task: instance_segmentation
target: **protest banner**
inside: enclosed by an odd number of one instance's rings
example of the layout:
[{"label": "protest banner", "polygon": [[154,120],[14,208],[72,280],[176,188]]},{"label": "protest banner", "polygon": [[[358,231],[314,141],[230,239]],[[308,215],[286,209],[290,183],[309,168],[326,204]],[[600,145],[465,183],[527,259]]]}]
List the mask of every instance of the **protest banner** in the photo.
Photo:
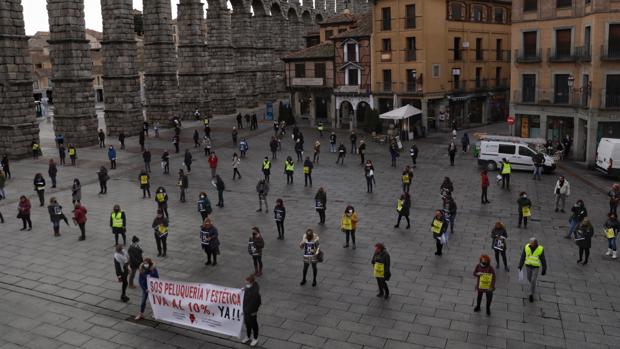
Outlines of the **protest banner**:
[{"label": "protest banner", "polygon": [[168,280],[148,277],[147,281],[149,293],[149,299],[155,319],[168,322],[236,337],[240,337],[243,320],[243,289],[230,288],[204,283],[192,283]]}]

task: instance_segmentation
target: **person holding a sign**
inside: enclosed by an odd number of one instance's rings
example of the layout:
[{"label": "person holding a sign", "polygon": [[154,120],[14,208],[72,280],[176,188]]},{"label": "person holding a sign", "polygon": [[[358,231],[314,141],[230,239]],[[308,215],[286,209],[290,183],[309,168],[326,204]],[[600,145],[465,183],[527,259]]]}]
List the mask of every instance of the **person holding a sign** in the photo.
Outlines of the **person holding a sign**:
[{"label": "person holding a sign", "polygon": [[346,155],[346,148],[343,143],[340,143],[340,144],[337,151],[338,151],[338,157],[336,163],[337,165],[340,161],[341,165],[344,165],[344,159]]},{"label": "person holding a sign", "polygon": [[255,347],[258,343],[258,335],[259,329],[257,319],[257,315],[259,308],[261,305],[261,296],[259,290],[259,286],[252,274],[245,279],[246,283],[244,290],[243,303],[243,311],[247,337],[241,341],[244,344],[249,343],[251,347]]},{"label": "person holding a sign", "polygon": [[38,196],[40,202],[40,206],[43,207],[45,204],[45,199],[44,195],[45,191],[45,187],[46,183],[44,178],[41,173],[37,173],[34,178],[33,182],[34,188]]},{"label": "person holding a sign", "polygon": [[442,210],[436,210],[435,215],[431,224],[431,230],[433,237],[436,241],[436,250],[435,255],[440,256],[442,255],[443,244],[445,244],[446,240],[444,235],[448,227],[448,222],[444,215]]},{"label": "person holding a sign", "polygon": [[167,218],[165,218],[162,211],[158,210],[155,218],[152,224],[152,228],[154,229],[154,235],[158,252],[158,257],[166,257],[167,247],[167,238],[169,230],[169,223]]},{"label": "person holding a sign", "polygon": [[256,191],[258,195],[259,203],[259,209],[256,210],[256,212],[261,212],[262,210],[263,202],[265,206],[265,213],[268,213],[267,194],[268,196],[269,188],[269,184],[264,180],[266,179],[260,179],[257,184],[256,187]]},{"label": "person holding a sign", "polygon": [[320,187],[315,195],[315,208],[318,214],[319,214],[320,220],[319,224],[323,225],[325,224],[325,220],[326,202],[327,201],[326,197],[326,193],[323,187]]},{"label": "person holding a sign", "polygon": [[166,150],[163,151],[161,158],[161,166],[164,174],[169,174],[170,160],[170,156],[168,151]]},{"label": "person holding a sign", "polygon": [[617,217],[614,212],[610,212],[604,226],[604,234],[607,239],[608,243],[608,249],[605,255],[610,256],[611,255],[613,259],[617,259],[617,247],[616,242],[618,234],[620,230],[620,223],[617,219]]},{"label": "person holding a sign", "polygon": [[311,159],[307,156],[303,164],[304,180],[305,183],[304,186],[307,187],[309,182],[310,187],[311,185],[312,187],[312,178],[313,162],[309,160]]},{"label": "person holding a sign", "polygon": [[398,214],[397,224],[393,227],[398,228],[402,217],[406,218],[407,224],[406,229],[410,229],[410,220],[409,218],[411,201],[408,193],[403,193],[397,201],[397,205],[396,209]]},{"label": "person holding a sign", "polygon": [[385,247],[383,243],[377,243],[374,247],[374,253],[371,262],[373,266],[373,276],[376,278],[379,290],[377,297],[383,297],[388,300],[389,296],[389,289],[386,282],[391,278],[390,263],[390,256]]},{"label": "person holding a sign", "polygon": [[335,153],[336,151],[336,143],[337,137],[335,133],[335,132],[332,131],[329,137],[330,147],[330,152]]},{"label": "person holding a sign", "polygon": [[320,153],[320,148],[321,144],[319,140],[316,140],[313,147],[314,152],[313,157],[313,162],[317,164],[319,163]]},{"label": "person holding a sign", "polygon": [[278,234],[278,240],[283,240],[284,238],[284,222],[286,215],[286,210],[283,204],[283,200],[279,198],[276,200],[276,204],[274,210],[274,218],[276,223]]},{"label": "person holding a sign", "polygon": [[564,176],[559,176],[554,189],[554,193],[556,197],[555,204],[555,213],[559,210],[563,213],[565,212],[565,205],[566,199],[570,194],[570,183],[566,180]]},{"label": "person holding a sign", "polygon": [[525,229],[527,226],[528,218],[531,217],[531,208],[532,204],[530,199],[527,196],[527,192],[521,192],[517,201],[518,207],[518,213],[519,217],[518,224],[518,228],[522,228],[521,227],[522,222]]},{"label": "person holding a sign", "polygon": [[69,225],[68,220],[64,214],[62,210],[62,206],[58,203],[55,197],[51,197],[49,203],[48,208],[48,212],[50,216],[50,219],[53,225],[54,237],[60,237],[59,229],[61,220],[64,220],[67,225]]},{"label": "person holding a sign", "polygon": [[141,190],[142,188],[143,195],[143,199],[147,197],[147,193],[149,198],[151,197],[150,188],[150,177],[146,170],[142,170],[139,175],[139,181]]},{"label": "person holding a sign", "polygon": [[135,318],[136,321],[140,320],[144,318],[144,313],[148,299],[148,286],[147,282],[149,277],[158,279],[159,277],[158,271],[155,267],[153,261],[149,258],[145,258],[141,264],[139,268],[139,284],[142,290],[142,297],[140,307],[140,312]]},{"label": "person holding a sign", "polygon": [[367,193],[372,193],[373,191],[373,184],[375,180],[374,177],[374,166],[371,160],[367,160],[364,169],[367,186]]},{"label": "person holding a sign", "polygon": [[487,255],[482,255],[479,260],[479,264],[475,268],[473,274],[477,279],[476,285],[477,299],[476,307],[474,309],[475,312],[480,312],[480,306],[483,294],[486,294],[486,311],[487,315],[491,315],[490,308],[493,296],[493,292],[495,288],[495,271],[490,264],[490,257]]},{"label": "person holding a sign", "polygon": [[569,227],[568,234],[565,238],[571,238],[577,228],[582,221],[587,217],[588,213],[583,200],[578,199],[571,209],[572,214],[569,220]]},{"label": "person holding a sign", "polygon": [[356,249],[355,234],[358,218],[357,214],[354,210],[353,206],[349,205],[346,208],[344,213],[341,219],[341,229],[345,234],[346,243],[342,248],[349,248],[349,237],[351,237],[352,245],[352,249]]},{"label": "person holding a sign", "polygon": [[168,213],[167,206],[168,196],[166,191],[164,187],[163,189],[161,186],[157,188],[155,198],[158,208],[158,210],[160,210],[164,213],[165,217],[169,219],[169,215]]},{"label": "person holding a sign", "polygon": [[184,203],[185,201],[186,203],[186,191],[188,188],[188,178],[186,174],[184,173],[183,169],[179,169],[179,175],[177,183],[177,185],[180,189],[180,202]]},{"label": "person holding a sign", "polygon": [[[591,240],[594,234],[594,229],[588,218],[584,218],[576,229],[575,232],[575,241],[579,248],[579,258],[577,263],[582,263],[582,265],[587,265],[590,253],[591,244]],[[585,251],[585,261],[583,257]]]},{"label": "person holding a sign", "polygon": [[212,225],[212,221],[208,218],[204,220],[200,230],[201,245],[203,249],[207,255],[207,262],[205,262],[205,265],[210,265],[217,266],[217,256],[219,253],[219,245],[218,230]]},{"label": "person holding a sign", "polygon": [[500,269],[500,261],[499,256],[501,254],[505,269],[508,273],[509,269],[507,264],[506,251],[507,232],[505,226],[501,221],[497,221],[491,233],[492,243],[492,247],[495,253],[496,268]]},{"label": "person holding a sign", "polygon": [[269,183],[270,175],[270,170],[272,165],[271,162],[267,156],[265,156],[265,157],[262,164],[262,171],[264,175],[264,180],[268,183]]},{"label": "person holding a sign", "polygon": [[262,258],[262,250],[265,245],[264,240],[260,232],[258,227],[254,226],[251,233],[248,244],[248,252],[252,258],[255,271],[254,274],[256,276],[261,276],[263,267]]},{"label": "person holding a sign", "polygon": [[413,175],[413,170],[412,172],[409,165],[407,165],[403,171],[401,177],[403,192],[405,193],[409,193]]},{"label": "person holding a sign", "polygon": [[538,244],[538,240],[533,236],[525,246],[521,256],[518,269],[521,274],[524,264],[526,268],[527,279],[530,283],[530,290],[529,301],[533,303],[538,273],[542,267],[541,275],[545,276],[547,266],[543,246]]},{"label": "person holding a sign", "polygon": [[410,148],[410,156],[412,160],[412,164],[415,169],[416,166],[417,158],[419,150],[415,143],[412,143],[412,144]]},{"label": "person holding a sign", "polygon": [[202,192],[199,194],[199,198],[197,203],[197,207],[198,211],[201,215],[203,221],[212,213],[212,209],[210,201],[207,196],[207,192]]},{"label": "person holding a sign", "polygon": [[318,234],[314,233],[312,229],[308,229],[304,235],[301,242],[300,242],[299,246],[303,251],[303,260],[304,264],[303,269],[303,278],[299,285],[306,285],[306,280],[307,272],[310,265],[312,265],[313,275],[313,279],[312,286],[315,287],[317,283],[316,281],[317,273],[317,264],[319,261],[319,238]]}]

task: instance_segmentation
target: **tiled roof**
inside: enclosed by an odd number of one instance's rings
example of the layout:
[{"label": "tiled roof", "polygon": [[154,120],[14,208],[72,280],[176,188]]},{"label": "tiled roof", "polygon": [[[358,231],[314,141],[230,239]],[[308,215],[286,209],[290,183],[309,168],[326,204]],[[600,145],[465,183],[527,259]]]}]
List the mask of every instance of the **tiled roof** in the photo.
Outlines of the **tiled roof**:
[{"label": "tiled roof", "polygon": [[352,26],[352,28],[344,32],[335,35],[330,38],[332,39],[337,39],[346,38],[359,37],[370,36],[372,33],[372,22],[370,14],[365,14],[360,16],[359,20]]},{"label": "tiled roof", "polygon": [[319,23],[321,26],[342,23],[351,23],[356,21],[358,17],[353,14],[344,12],[346,13],[342,13],[326,18],[323,22]]},{"label": "tiled roof", "polygon": [[305,59],[328,58],[334,58],[334,44],[331,42],[325,42],[320,44],[307,48],[297,51],[290,53],[282,58],[285,60],[296,60]]}]

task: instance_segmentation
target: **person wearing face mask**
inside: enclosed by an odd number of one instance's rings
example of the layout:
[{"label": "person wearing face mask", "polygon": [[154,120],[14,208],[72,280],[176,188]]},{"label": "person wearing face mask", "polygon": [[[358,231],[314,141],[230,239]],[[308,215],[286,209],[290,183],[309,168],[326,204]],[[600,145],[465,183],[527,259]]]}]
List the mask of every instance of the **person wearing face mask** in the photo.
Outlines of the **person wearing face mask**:
[{"label": "person wearing face mask", "polygon": [[283,200],[279,198],[279,199],[276,200],[276,205],[274,209],[274,218],[276,223],[278,234],[278,240],[283,240],[284,238],[284,222],[286,215],[286,209],[283,204]]},{"label": "person wearing face mask", "polygon": [[165,217],[169,219],[169,215],[168,213],[167,206],[168,196],[166,190],[162,187],[161,186],[157,188],[155,198],[158,208],[158,210],[160,210],[164,213]]},{"label": "person wearing face mask", "polygon": [[387,284],[391,276],[390,265],[390,256],[385,247],[383,243],[377,243],[374,247],[374,253],[371,262],[373,266],[373,275],[377,280],[379,291],[376,297],[383,297],[388,300],[389,296],[389,290]]},{"label": "person wearing face mask", "polygon": [[110,221],[110,226],[114,235],[115,239],[115,245],[118,245],[118,238],[119,234],[122,235],[123,241],[123,245],[126,245],[126,217],[125,213],[121,210],[119,205],[114,205],[113,210],[111,214]]},{"label": "person wearing face mask", "polygon": [[375,180],[374,177],[374,168],[373,164],[371,160],[367,160],[365,165],[364,167],[365,177],[367,185],[367,193],[372,193],[373,191],[373,184]]},{"label": "person wearing face mask", "polygon": [[149,198],[151,197],[150,188],[150,177],[148,173],[144,170],[142,170],[139,175],[140,188],[142,189],[143,197],[143,199],[147,197],[147,193]]},{"label": "person wearing face mask", "polygon": [[588,214],[583,200],[578,199],[571,209],[571,216],[569,219],[569,224],[568,235],[564,238],[572,238],[573,234],[581,222],[586,218]]},{"label": "person wearing face mask", "polygon": [[115,248],[114,259],[114,264],[118,282],[122,283],[122,293],[120,298],[122,302],[129,302],[129,297],[126,296],[126,291],[128,284],[128,275],[129,271],[128,269],[129,261],[129,257],[127,253],[124,249],[122,245],[117,244]]},{"label": "person wearing face mask", "polygon": [[527,196],[527,192],[521,192],[517,201],[518,207],[518,214],[519,218],[518,223],[518,228],[521,228],[521,224],[523,223],[523,228],[527,228],[528,217],[531,217],[531,208],[532,204],[530,199]]},{"label": "person wearing face mask", "polygon": [[132,236],[132,242],[128,250],[129,259],[129,263],[131,271],[128,280],[129,288],[135,288],[134,282],[135,276],[141,265],[143,261],[143,251],[139,244],[140,239],[136,236]]},{"label": "person wearing face mask", "polygon": [[[594,229],[588,218],[584,218],[579,224],[575,231],[575,241],[579,249],[579,258],[577,262],[585,266],[588,262],[590,252],[591,244],[591,240],[594,234]],[[585,253],[585,260],[582,262],[584,251]]]},{"label": "person wearing face mask", "polygon": [[108,151],[108,157],[110,161],[111,165],[110,169],[116,169],[116,152],[115,148],[111,145],[110,144]]},{"label": "person wearing face mask", "polygon": [[140,307],[140,312],[135,318],[136,321],[143,319],[147,301],[148,299],[148,286],[147,282],[149,277],[158,279],[159,277],[158,271],[155,267],[153,261],[149,258],[145,258],[141,264],[139,268],[140,273],[139,276],[139,283],[142,290],[142,297]]},{"label": "person wearing face mask", "polygon": [[353,207],[351,205],[347,206],[343,215],[341,219],[341,229],[345,234],[345,244],[343,248],[349,248],[349,237],[351,237],[352,245],[352,249],[356,249],[355,237],[355,233],[358,219],[357,213],[355,212]]},{"label": "person wearing face mask", "polygon": [[479,264],[475,268],[473,272],[473,276],[476,277],[476,284],[477,298],[476,307],[474,308],[474,312],[480,312],[480,306],[483,294],[486,294],[486,311],[487,315],[491,315],[490,308],[493,296],[493,292],[495,289],[495,271],[490,264],[490,257],[487,255],[481,255],[479,259]]},{"label": "person wearing face mask", "polygon": [[325,219],[326,203],[327,199],[326,196],[326,192],[323,187],[320,187],[315,195],[315,208],[320,217],[319,225],[324,225],[325,223]]},{"label": "person wearing face mask", "polygon": [[55,197],[51,197],[49,203],[48,208],[48,212],[50,216],[50,219],[53,225],[54,236],[59,238],[60,234],[59,230],[61,220],[64,220],[67,225],[69,225],[68,221],[62,210],[62,206],[58,203]]},{"label": "person wearing face mask", "polygon": [[43,207],[44,206],[45,196],[44,197],[45,187],[46,183],[44,177],[39,173],[37,173],[34,178],[33,185],[34,183],[34,189],[36,192],[38,196],[40,202],[40,206]]},{"label": "person wearing face mask", "polygon": [[254,269],[255,269],[254,275],[258,277],[262,275],[263,264],[262,261],[262,250],[265,244],[258,227],[252,227],[251,235],[249,239],[248,246],[248,252],[251,256],[253,260]]},{"label": "person wearing face mask", "polygon": [[167,240],[169,229],[169,223],[167,218],[165,218],[162,211],[158,210],[155,218],[152,224],[152,228],[154,229],[154,235],[158,252],[157,257],[166,257],[167,247]]},{"label": "person wearing face mask", "polygon": [[396,209],[398,214],[397,224],[393,227],[398,228],[402,217],[406,218],[407,224],[406,229],[410,229],[410,220],[409,218],[411,201],[408,193],[403,193],[397,201],[397,205]]},{"label": "person wearing face mask", "polygon": [[219,244],[218,231],[212,224],[212,220],[208,218],[203,221],[200,231],[201,244],[203,249],[207,255],[207,262],[205,262],[205,265],[210,265],[217,266],[217,256],[219,253]]},{"label": "person wearing face mask", "polygon": [[199,198],[197,203],[197,207],[198,211],[201,215],[203,221],[212,213],[212,209],[210,201],[207,196],[207,192],[202,192],[199,194]]},{"label": "person wearing face mask", "polygon": [[87,219],[86,215],[87,213],[87,209],[79,202],[74,203],[74,208],[73,213],[74,215],[72,219],[75,225],[78,225],[81,232],[81,235],[78,240],[80,241],[84,241],[85,239],[85,226]]},{"label": "person wearing face mask", "polygon": [[534,302],[534,297],[537,279],[539,270],[542,268],[541,275],[545,276],[547,266],[543,246],[538,244],[538,240],[533,236],[525,246],[521,256],[518,268],[521,273],[523,266],[527,267],[526,268],[527,279],[530,284],[530,289],[529,302]]},{"label": "person wearing face mask", "polygon": [[507,266],[506,249],[507,232],[503,223],[499,221],[497,221],[491,233],[492,243],[492,247],[495,253],[496,266],[499,270],[500,266],[500,253],[504,263],[505,271],[509,272],[509,267]]},{"label": "person wearing face mask", "polygon": [[436,244],[436,250],[435,255],[440,256],[442,255],[443,244],[446,243],[444,234],[445,234],[449,224],[444,215],[442,210],[436,210],[435,215],[431,224],[431,231],[435,240]]},{"label": "person wearing face mask", "polygon": [[559,210],[563,213],[565,212],[565,205],[566,199],[570,194],[570,183],[566,180],[564,176],[559,176],[554,189],[554,193],[556,197],[555,204],[555,213]]},{"label": "person wearing face mask", "polygon": [[612,212],[608,213],[608,218],[604,225],[604,234],[607,239],[608,243],[608,249],[605,255],[610,256],[611,255],[613,259],[617,259],[617,246],[616,242],[618,234],[620,230],[620,223],[617,219],[617,216]]},{"label": "person wearing face mask", "polygon": [[317,264],[319,260],[319,238],[318,234],[314,233],[312,229],[308,229],[304,235],[301,242],[300,242],[299,246],[303,251],[303,260],[304,264],[303,269],[303,277],[300,283],[302,286],[306,284],[306,277],[309,266],[312,265],[313,274],[313,278],[312,287],[315,287],[317,283],[316,279],[318,271],[317,270]]},{"label": "person wearing face mask", "polygon": [[255,279],[254,275],[250,275],[245,279],[246,283],[244,290],[243,305],[244,322],[246,329],[246,338],[240,342],[246,345],[248,342],[251,347],[255,347],[258,343],[258,338],[259,328],[257,318],[257,314],[262,302],[258,284]]}]

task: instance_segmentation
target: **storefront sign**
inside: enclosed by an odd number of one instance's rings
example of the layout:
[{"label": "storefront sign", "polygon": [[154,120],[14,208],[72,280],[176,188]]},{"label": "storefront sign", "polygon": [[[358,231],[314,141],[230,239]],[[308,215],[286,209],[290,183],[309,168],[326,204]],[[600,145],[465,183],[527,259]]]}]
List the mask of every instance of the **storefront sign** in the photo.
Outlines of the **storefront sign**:
[{"label": "storefront sign", "polygon": [[227,335],[239,337],[241,332],[243,320],[243,289],[230,288],[204,283],[191,283],[152,278],[148,277],[147,281],[149,293],[149,298],[155,319]]}]

